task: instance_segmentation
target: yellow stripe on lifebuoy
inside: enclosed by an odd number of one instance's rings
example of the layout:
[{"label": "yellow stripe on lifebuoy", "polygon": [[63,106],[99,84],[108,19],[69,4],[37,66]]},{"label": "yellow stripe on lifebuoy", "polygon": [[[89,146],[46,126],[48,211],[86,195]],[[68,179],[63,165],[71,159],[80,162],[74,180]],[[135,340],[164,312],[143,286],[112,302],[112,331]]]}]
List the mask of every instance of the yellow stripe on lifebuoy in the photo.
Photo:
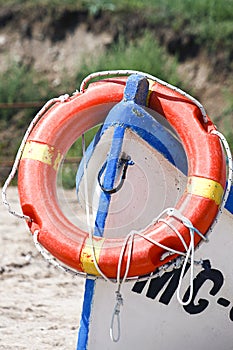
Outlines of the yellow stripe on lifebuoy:
[{"label": "yellow stripe on lifebuoy", "polygon": [[104,240],[104,238],[98,239],[99,240],[93,239],[93,243],[90,238],[87,238],[84,246],[82,250],[80,260],[82,267],[83,271],[86,273],[94,275],[99,275],[99,273],[96,268],[95,266],[93,254],[93,244],[94,246],[94,251],[97,264],[99,263],[99,259],[100,253]]},{"label": "yellow stripe on lifebuoy", "polygon": [[59,165],[62,158],[62,154],[52,146],[50,146],[47,144],[45,144],[33,141],[28,141],[25,146],[22,156],[22,159],[29,159],[36,160],[49,165],[53,166],[53,168],[57,171]]},{"label": "yellow stripe on lifebuoy", "polygon": [[188,178],[187,188],[187,192],[191,194],[197,195],[205,198],[213,200],[218,205],[220,205],[224,191],[224,190],[221,184],[217,182],[210,179],[193,176]]},{"label": "yellow stripe on lifebuoy", "polygon": [[148,83],[149,83],[149,87],[147,96],[146,101],[146,106],[150,106],[149,105],[150,96],[153,90],[152,89],[152,88],[155,83],[156,82],[150,79],[147,79]]}]

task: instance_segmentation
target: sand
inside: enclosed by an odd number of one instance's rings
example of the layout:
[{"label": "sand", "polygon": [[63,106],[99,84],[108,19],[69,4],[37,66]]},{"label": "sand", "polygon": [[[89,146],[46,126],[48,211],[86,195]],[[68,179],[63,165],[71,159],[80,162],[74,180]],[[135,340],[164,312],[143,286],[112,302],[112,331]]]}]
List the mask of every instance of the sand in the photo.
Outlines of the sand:
[{"label": "sand", "polygon": [[[21,349],[48,350],[56,348],[65,350],[76,349],[77,335],[82,305],[84,279],[80,277],[75,277],[56,269],[43,259],[36,249],[33,242],[32,237],[27,228],[24,221],[10,215],[1,202],[0,209],[0,349],[13,350]],[[9,201],[14,209],[19,210],[17,188],[11,187],[7,192]]]}]

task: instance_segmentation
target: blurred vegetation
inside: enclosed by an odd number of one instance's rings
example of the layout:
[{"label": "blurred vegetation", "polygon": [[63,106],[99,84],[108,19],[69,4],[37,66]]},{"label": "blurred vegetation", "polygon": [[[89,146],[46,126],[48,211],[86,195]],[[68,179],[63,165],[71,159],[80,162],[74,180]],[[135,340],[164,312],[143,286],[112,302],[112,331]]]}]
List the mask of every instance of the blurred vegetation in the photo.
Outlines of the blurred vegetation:
[{"label": "blurred vegetation", "polygon": [[[5,103],[9,103],[29,101],[38,101],[42,99],[47,99],[50,95],[48,87],[48,83],[45,79],[41,79],[38,74],[32,69],[28,69],[28,67],[19,63],[12,61],[9,66],[7,70],[2,73],[0,77],[0,101]],[[6,126],[10,123],[14,116],[19,110],[16,109],[12,115],[12,110],[8,109],[2,109],[0,112],[0,126],[2,127]],[[27,113],[24,120],[20,122],[23,123],[27,122]],[[18,125],[19,127],[22,125]]]},{"label": "blurred vegetation", "polygon": [[[97,58],[88,59],[78,71],[76,77],[78,85],[80,84],[83,78],[92,72],[105,70],[130,69],[149,73],[162,79],[168,81],[172,84],[179,85],[185,84],[177,73],[177,61],[176,57],[170,57],[164,48],[160,46],[153,36],[149,32],[145,31],[144,35],[137,40],[129,42],[125,41],[124,37],[120,37],[120,40],[115,44],[105,53]],[[151,44],[153,41],[153,48]]]},{"label": "blurred vegetation", "polygon": [[132,13],[140,12],[141,16],[151,25],[158,26],[167,27],[176,32],[181,32],[185,31],[192,34],[196,42],[204,45],[212,51],[216,51],[221,48],[228,51],[232,56],[233,18],[233,0],[173,0],[114,0],[67,0],[63,1],[57,0],[0,0],[0,5],[9,6],[16,6],[30,9],[44,7],[56,17],[57,9],[66,9],[71,11],[78,10],[86,11],[91,15],[97,16],[104,12],[108,11],[112,13]]},{"label": "blurred vegetation", "polygon": [[[202,46],[213,59],[217,57],[219,52],[224,56],[224,62],[227,70],[232,74],[233,66],[233,0],[153,0],[114,0],[110,1],[104,0],[67,0],[62,2],[58,0],[0,0],[0,6],[17,7],[20,9],[31,9],[45,6],[55,17],[58,10],[66,9],[72,11],[86,11],[90,17],[97,18],[107,12],[111,15],[121,16],[127,13],[138,14],[142,17],[148,28],[161,28],[168,29],[179,36],[184,34],[192,36],[193,43],[198,47]],[[183,89],[192,94],[186,87],[185,80],[177,72],[178,63],[181,58],[176,50],[168,52],[152,35],[149,30],[142,31],[140,27],[140,36],[136,39],[136,33],[130,40],[121,32],[113,44],[109,46],[106,52],[102,56],[87,59],[72,77],[66,77],[58,88],[53,87],[47,77],[42,77],[29,66],[21,65],[13,61],[6,72],[0,73],[0,103],[39,101],[45,101],[54,96],[60,95],[62,91],[73,93],[67,90],[69,86],[78,86],[85,76],[94,71],[116,69],[133,69],[147,72]],[[10,128],[14,123],[14,128],[21,129],[21,133],[13,135],[12,139],[7,142],[0,140],[0,161],[3,156],[12,159],[23,133],[36,110],[20,110],[0,109],[0,129]],[[233,98],[226,90],[226,107],[221,118],[225,120],[224,127],[225,133],[233,150],[233,131],[231,127],[233,110]],[[70,169],[68,165],[64,165],[64,185],[71,188],[74,184],[70,179],[74,177],[75,168]],[[68,156],[81,156],[80,139],[69,151]],[[93,130],[88,136],[87,144],[93,135]]]}]

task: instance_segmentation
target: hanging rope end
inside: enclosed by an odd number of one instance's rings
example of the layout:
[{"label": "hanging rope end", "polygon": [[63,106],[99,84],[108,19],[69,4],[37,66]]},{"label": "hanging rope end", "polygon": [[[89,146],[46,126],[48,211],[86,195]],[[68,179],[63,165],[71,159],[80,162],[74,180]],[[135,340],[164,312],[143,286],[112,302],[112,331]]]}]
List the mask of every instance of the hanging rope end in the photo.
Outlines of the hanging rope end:
[{"label": "hanging rope end", "polygon": [[[113,313],[112,318],[110,329],[110,336],[112,341],[114,342],[118,342],[120,339],[120,330],[121,332],[120,323],[120,307],[123,306],[123,299],[122,295],[118,289],[115,293],[116,293],[116,302]],[[117,332],[118,333],[114,334],[114,328],[115,320],[117,323]]]}]

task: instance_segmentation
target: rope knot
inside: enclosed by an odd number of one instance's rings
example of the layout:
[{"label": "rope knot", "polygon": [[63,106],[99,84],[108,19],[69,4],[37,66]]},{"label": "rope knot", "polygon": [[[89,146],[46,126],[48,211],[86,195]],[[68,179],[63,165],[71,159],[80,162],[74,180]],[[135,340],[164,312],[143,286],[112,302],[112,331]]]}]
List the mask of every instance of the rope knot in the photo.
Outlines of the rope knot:
[{"label": "rope knot", "polygon": [[58,98],[62,104],[63,103],[66,102],[69,98],[69,94],[65,94],[58,97]]},{"label": "rope knot", "polygon": [[120,312],[120,307],[123,306],[123,298],[120,292],[118,291],[114,292],[116,293],[116,303],[114,311],[115,315],[118,315]]}]

